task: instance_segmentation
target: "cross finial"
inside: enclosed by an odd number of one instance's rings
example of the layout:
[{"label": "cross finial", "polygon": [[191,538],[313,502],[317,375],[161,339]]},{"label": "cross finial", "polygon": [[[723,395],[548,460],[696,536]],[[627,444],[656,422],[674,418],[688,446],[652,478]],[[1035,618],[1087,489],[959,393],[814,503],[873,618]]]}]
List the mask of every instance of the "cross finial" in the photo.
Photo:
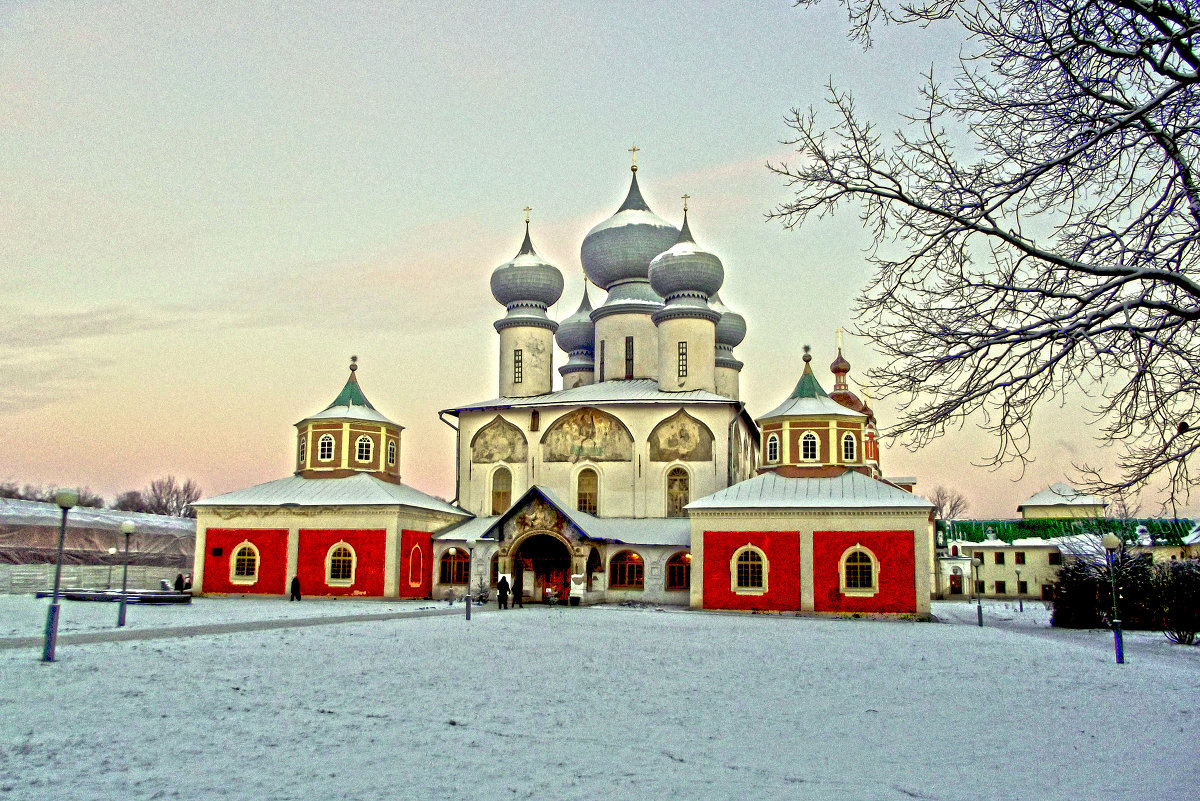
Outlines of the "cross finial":
[{"label": "cross finial", "polygon": [[357,356],[352,354],[351,359],[351,363],[350,368],[351,372],[357,371]]},{"label": "cross finial", "polygon": [[808,345],[804,345],[802,348],[804,354],[809,354],[812,348]]},{"label": "cross finial", "polygon": [[533,208],[526,206],[523,210],[525,214],[525,222],[528,224],[530,221],[530,214]]},{"label": "cross finial", "polygon": [[685,194],[681,196],[683,201],[683,208],[684,212],[688,211],[688,202],[690,195],[685,193]]},{"label": "cross finial", "polygon": [[839,352],[841,351],[843,344],[842,337],[842,333],[843,329],[839,326],[836,330],[837,334],[837,347]]},{"label": "cross finial", "polygon": [[632,155],[632,164],[631,169],[635,172],[637,171],[636,158],[636,153],[641,149],[634,145],[628,150]]}]

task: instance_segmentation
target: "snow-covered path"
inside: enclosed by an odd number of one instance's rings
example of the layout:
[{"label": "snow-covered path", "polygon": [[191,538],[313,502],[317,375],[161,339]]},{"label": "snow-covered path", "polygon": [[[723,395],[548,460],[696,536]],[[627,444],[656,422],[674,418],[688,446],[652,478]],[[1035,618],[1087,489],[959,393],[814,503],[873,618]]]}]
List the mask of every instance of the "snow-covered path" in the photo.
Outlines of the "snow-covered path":
[{"label": "snow-covered path", "polygon": [[[58,664],[41,665],[36,649],[0,651],[0,799],[628,798],[960,799],[1192,798],[1200,773],[1195,743],[1200,739],[1200,650],[1167,646],[1161,635],[1131,634],[1127,666],[1112,665],[1111,640],[1102,632],[1052,632],[1034,622],[1023,628],[985,606],[997,625],[940,624],[716,614],[607,607],[489,612],[471,620],[440,616],[139,642],[60,646]],[[934,612],[952,621],[971,611],[960,605]]]}]

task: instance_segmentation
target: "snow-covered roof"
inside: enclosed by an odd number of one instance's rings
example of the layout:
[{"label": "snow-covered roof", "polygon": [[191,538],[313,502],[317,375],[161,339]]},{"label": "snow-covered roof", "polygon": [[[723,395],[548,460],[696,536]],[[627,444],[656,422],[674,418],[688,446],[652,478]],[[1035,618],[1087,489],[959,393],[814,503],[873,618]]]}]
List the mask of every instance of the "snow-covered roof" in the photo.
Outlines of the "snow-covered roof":
[{"label": "snow-covered roof", "polygon": [[[68,512],[68,528],[79,527],[119,531],[122,523],[126,521],[133,521],[139,534],[168,534],[181,537],[194,535],[196,526],[195,519],[77,506]],[[13,499],[0,498],[0,525],[60,526],[63,511],[54,503]]]},{"label": "snow-covered roof", "polygon": [[510,517],[524,509],[529,495],[539,495],[589,539],[632,545],[657,545],[687,547],[690,543],[690,521],[686,518],[645,518],[599,517],[571,508],[546,486],[534,485],[503,515],[477,518],[438,533],[435,539],[444,540],[465,541],[471,533],[478,539],[494,539],[498,528]]},{"label": "snow-covered roof", "polygon": [[1018,512],[1028,506],[1040,507],[1069,505],[1074,506],[1107,506],[1106,502],[1096,496],[1085,494],[1063,483],[1056,483],[1032,496],[1017,507]]},{"label": "snow-covered roof", "polygon": [[460,412],[520,407],[569,406],[603,403],[610,404],[641,404],[652,403],[675,404],[705,404],[736,405],[738,401],[704,390],[695,390],[680,392],[664,392],[660,390],[658,382],[652,379],[630,379],[626,380],[611,380],[530,397],[499,397],[490,400],[443,410],[446,414],[456,414]]},{"label": "snow-covered roof", "polygon": [[465,516],[469,515],[464,510],[406,485],[387,482],[365,472],[341,478],[308,478],[292,476],[198,501],[192,506],[281,506],[285,505],[312,506],[399,505]]},{"label": "snow-covered roof", "polygon": [[894,507],[929,509],[933,506],[925,499],[852,470],[848,470],[839,476],[821,478],[784,476],[774,472],[768,472],[747,480],[688,504],[686,508],[690,510],[748,508],[853,508]]},{"label": "snow-covered roof", "polygon": [[805,352],[803,373],[794,390],[784,402],[770,412],[759,417],[760,421],[777,417],[798,416],[833,415],[854,418],[865,418],[866,415],[840,404],[828,396],[811,370],[811,356]]}]

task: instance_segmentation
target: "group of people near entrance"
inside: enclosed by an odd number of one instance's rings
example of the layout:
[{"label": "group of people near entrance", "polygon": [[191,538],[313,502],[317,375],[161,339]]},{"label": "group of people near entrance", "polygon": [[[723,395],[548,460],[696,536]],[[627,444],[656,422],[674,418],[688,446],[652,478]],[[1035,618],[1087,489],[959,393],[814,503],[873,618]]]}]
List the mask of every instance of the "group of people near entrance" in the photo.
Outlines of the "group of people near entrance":
[{"label": "group of people near entrance", "polygon": [[[522,571],[518,571],[514,573],[513,583],[511,586],[511,592],[513,596],[513,608],[519,607],[523,607],[523,580]],[[501,576],[497,585],[497,596],[499,609],[508,609],[508,599],[510,592],[510,586],[507,576]]]}]

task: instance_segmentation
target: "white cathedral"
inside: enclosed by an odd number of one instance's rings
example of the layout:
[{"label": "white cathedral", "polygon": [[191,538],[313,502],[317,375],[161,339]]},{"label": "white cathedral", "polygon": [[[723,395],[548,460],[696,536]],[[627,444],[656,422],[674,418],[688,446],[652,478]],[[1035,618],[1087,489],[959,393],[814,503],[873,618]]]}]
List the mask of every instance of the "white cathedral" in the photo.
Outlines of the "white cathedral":
[{"label": "white cathedral", "polygon": [[[499,337],[499,384],[496,398],[445,409],[440,415],[456,429],[456,496],[449,504],[404,485],[399,478],[400,426],[378,412],[359,388],[355,369],[334,404],[299,423],[294,476],[198,502],[196,590],[204,593],[283,594],[291,577],[298,577],[306,594],[444,598],[481,590],[507,575],[528,600],[578,604],[631,601],[739,609],[928,614],[933,555],[931,505],[911,492],[911,482],[882,479],[873,413],[845,384],[850,367],[839,352],[833,365],[834,391],[828,395],[813,374],[807,353],[798,386],[780,406],[756,423],[739,397],[740,363],[732,353],[747,333],[744,318],[720,302],[724,265],[695,242],[686,216],[678,229],[650,210],[639,190],[635,162],[627,196],[615,214],[592,228],[580,247],[586,282],[578,311],[557,323],[546,314],[563,293],[563,273],[536,253],[527,223],[518,255],[493,270],[490,291],[506,312],[494,325]],[[554,390],[555,343],[568,356]],[[606,294],[593,309],[588,282]]]}]

